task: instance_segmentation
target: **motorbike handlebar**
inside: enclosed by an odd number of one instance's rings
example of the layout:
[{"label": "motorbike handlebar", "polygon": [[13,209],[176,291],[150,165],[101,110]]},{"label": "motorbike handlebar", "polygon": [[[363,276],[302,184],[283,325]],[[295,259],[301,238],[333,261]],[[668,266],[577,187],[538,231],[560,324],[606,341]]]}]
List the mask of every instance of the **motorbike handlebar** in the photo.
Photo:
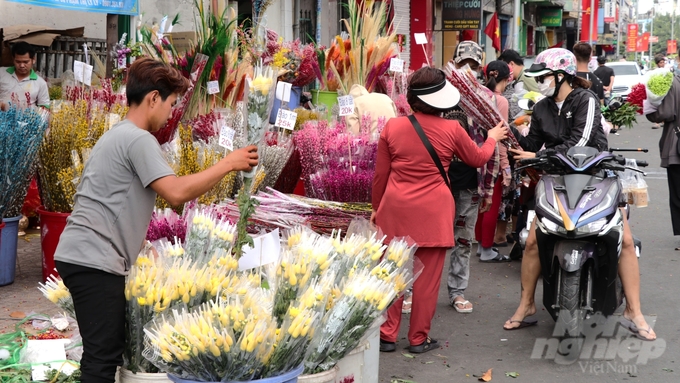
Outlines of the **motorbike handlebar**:
[{"label": "motorbike handlebar", "polygon": [[609,148],[609,150],[607,151],[614,152],[616,151],[621,152],[642,152],[646,153],[650,150],[649,149],[643,148]]}]

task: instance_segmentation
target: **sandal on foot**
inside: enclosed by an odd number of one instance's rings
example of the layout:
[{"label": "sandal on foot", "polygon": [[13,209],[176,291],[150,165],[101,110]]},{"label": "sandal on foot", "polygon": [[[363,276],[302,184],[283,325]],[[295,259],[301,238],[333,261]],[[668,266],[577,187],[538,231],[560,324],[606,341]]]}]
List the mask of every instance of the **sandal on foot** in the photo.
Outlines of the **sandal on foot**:
[{"label": "sandal on foot", "polygon": [[416,354],[423,353],[439,348],[439,346],[437,340],[427,337],[425,341],[422,343],[418,345],[410,345],[408,349],[410,352]]},{"label": "sandal on foot", "polygon": [[652,328],[648,325],[646,329],[641,329],[631,320],[622,316],[620,321],[621,325],[627,329],[635,335],[639,339],[645,341],[652,341],[656,340],[656,337],[652,338],[648,338],[641,335],[640,332],[645,331],[648,335],[652,335]]},{"label": "sandal on foot", "polygon": [[507,327],[503,326],[504,330],[509,331],[516,330],[537,325],[538,320],[527,320],[526,318],[523,320],[514,320],[511,318],[509,318],[508,321],[510,324],[519,323],[519,326],[510,328],[505,328]]},{"label": "sandal on foot", "polygon": [[380,352],[392,352],[396,351],[396,342],[390,342],[380,339]]},{"label": "sandal on foot", "polygon": [[501,242],[499,243],[495,242],[494,241],[493,246],[500,247],[507,247],[508,245],[508,241],[503,241],[505,242]]},{"label": "sandal on foot", "polygon": [[411,313],[412,303],[413,302],[404,302],[402,308],[402,314],[409,314]]},{"label": "sandal on foot", "polygon": [[499,254],[496,257],[488,260],[484,260],[480,259],[479,262],[484,263],[504,263],[511,262],[511,258],[505,255]]},{"label": "sandal on foot", "polygon": [[465,300],[455,301],[455,299],[451,305],[458,313],[472,313],[473,309],[473,307],[465,308],[466,305],[471,303],[467,300]]}]

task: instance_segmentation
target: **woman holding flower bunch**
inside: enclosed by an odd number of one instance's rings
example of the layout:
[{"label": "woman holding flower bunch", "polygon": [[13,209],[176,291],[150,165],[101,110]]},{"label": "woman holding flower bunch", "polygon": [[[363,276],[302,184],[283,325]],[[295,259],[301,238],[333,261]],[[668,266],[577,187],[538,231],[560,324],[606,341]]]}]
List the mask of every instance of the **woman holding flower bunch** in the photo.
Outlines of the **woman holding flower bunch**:
[{"label": "woman holding flower bunch", "polygon": [[157,61],[146,58],[136,60],[129,69],[126,93],[129,109],[126,119],[115,126],[99,139],[86,163],[75,197],[75,206],[62,235],[55,254],[56,267],[72,296],[80,332],[83,340],[83,354],[81,362],[82,383],[113,382],[117,366],[121,365],[125,339],[125,278],[142,248],[157,194],[173,205],[178,205],[204,194],[231,171],[249,170],[258,163],[257,147],[251,146],[234,151],[212,167],[199,173],[178,178],[163,157],[159,143],[151,134],[165,125],[179,96],[188,89],[188,82],[176,69]]},{"label": "woman holding flower bunch", "polygon": [[[376,168],[373,184],[373,213],[370,220],[380,227],[390,240],[394,237],[409,236],[420,246],[415,254],[422,263],[424,268],[419,278],[414,282],[412,311],[408,336],[410,353],[422,353],[438,348],[437,341],[429,336],[431,321],[435,313],[442,271],[447,252],[454,246],[454,203],[447,175],[449,164],[455,154],[470,166],[479,167],[486,163],[494,151],[496,143],[507,136],[506,128],[501,124],[489,131],[487,141],[479,148],[457,121],[442,119],[441,113],[456,106],[460,98],[459,91],[449,83],[441,70],[425,67],[411,74],[406,98],[414,112],[411,116],[390,119],[380,135]],[[403,300],[403,296],[390,307],[387,320],[380,328],[380,350],[384,352],[396,351],[396,342],[399,331]]]}]

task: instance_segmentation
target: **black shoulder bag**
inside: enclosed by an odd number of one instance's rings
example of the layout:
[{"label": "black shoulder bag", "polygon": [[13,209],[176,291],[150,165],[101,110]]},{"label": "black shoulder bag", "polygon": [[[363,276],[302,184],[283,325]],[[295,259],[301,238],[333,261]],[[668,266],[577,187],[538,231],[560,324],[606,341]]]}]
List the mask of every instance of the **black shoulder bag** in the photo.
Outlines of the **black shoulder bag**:
[{"label": "black shoulder bag", "polygon": [[421,125],[417,120],[414,115],[409,115],[408,117],[420,138],[430,155],[435,164],[439,170],[446,184],[451,192],[451,187],[448,176],[445,171],[439,157],[422,129]]}]

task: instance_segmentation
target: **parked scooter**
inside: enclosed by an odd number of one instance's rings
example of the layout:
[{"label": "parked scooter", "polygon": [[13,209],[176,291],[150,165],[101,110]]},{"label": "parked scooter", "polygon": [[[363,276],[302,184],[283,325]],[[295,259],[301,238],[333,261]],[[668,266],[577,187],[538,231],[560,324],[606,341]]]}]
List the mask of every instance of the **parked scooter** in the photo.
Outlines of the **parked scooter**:
[{"label": "parked scooter", "polygon": [[[618,262],[622,246],[623,234],[623,214],[628,214],[627,199],[623,198],[621,185],[617,172],[629,169],[643,173],[638,169],[626,166],[626,158],[611,152],[601,152],[589,147],[573,147],[564,155],[552,150],[546,150],[538,157],[521,161],[517,170],[531,167],[544,172],[535,189],[535,212],[528,212],[527,225],[519,240],[524,245],[532,222],[535,216],[537,238],[543,283],[543,304],[558,325],[563,336],[580,337],[584,320],[596,312],[606,316],[612,315],[623,302],[623,290],[618,274]],[[635,240],[639,255],[641,241]],[[645,161],[637,161],[638,166],[647,166]]]}]

